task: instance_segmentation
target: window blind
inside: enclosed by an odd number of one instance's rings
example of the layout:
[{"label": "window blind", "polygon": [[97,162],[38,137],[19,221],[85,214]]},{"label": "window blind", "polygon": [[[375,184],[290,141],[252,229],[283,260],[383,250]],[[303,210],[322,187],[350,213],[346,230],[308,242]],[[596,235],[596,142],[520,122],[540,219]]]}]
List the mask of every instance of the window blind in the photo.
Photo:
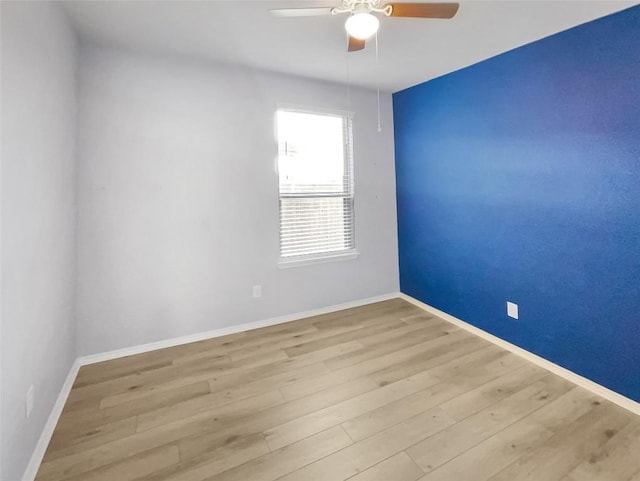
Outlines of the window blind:
[{"label": "window blind", "polygon": [[350,120],[347,115],[341,115],[285,110],[279,110],[277,117],[279,152],[278,164],[279,176],[280,228],[280,258],[311,257],[355,249],[354,224],[353,173],[352,168]]}]

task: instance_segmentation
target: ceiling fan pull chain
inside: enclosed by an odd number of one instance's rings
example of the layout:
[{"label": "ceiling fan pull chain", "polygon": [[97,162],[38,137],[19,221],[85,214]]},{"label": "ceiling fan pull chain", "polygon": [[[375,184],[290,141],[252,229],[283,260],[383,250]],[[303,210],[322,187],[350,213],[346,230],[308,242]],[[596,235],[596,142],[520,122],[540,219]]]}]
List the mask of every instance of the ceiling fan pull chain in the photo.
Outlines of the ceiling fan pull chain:
[{"label": "ceiling fan pull chain", "polygon": [[375,36],[375,45],[376,65],[375,72],[376,76],[377,94],[377,131],[382,132],[381,125],[380,96],[379,73],[378,50],[378,34],[376,31]]}]

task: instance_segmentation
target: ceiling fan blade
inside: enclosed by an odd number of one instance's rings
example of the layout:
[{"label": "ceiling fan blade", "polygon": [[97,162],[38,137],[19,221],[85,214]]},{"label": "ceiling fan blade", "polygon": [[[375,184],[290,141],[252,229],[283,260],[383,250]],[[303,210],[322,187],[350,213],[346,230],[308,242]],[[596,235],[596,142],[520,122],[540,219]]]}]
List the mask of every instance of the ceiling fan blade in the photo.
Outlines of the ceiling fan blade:
[{"label": "ceiling fan blade", "polygon": [[303,17],[310,16],[331,15],[332,13],[333,7],[318,7],[316,8],[288,8],[274,9],[268,10],[272,15],[282,17]]},{"label": "ceiling fan blade", "polygon": [[384,6],[391,6],[392,8],[389,16],[394,17],[432,18],[445,19],[449,19],[455,16],[459,8],[459,3],[389,3]]},{"label": "ceiling fan blade", "polygon": [[350,36],[348,36],[348,52],[363,50],[365,46],[366,41]]}]

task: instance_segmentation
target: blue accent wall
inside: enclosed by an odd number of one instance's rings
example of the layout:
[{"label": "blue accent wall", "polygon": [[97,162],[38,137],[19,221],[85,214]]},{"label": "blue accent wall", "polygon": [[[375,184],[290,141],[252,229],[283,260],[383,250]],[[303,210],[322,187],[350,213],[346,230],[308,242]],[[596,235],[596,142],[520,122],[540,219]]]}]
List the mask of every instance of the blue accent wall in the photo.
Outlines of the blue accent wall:
[{"label": "blue accent wall", "polygon": [[[400,284],[403,292],[640,402],[640,7],[635,7],[530,44],[393,95],[396,155]],[[506,317],[506,300],[519,304],[520,320]]]}]

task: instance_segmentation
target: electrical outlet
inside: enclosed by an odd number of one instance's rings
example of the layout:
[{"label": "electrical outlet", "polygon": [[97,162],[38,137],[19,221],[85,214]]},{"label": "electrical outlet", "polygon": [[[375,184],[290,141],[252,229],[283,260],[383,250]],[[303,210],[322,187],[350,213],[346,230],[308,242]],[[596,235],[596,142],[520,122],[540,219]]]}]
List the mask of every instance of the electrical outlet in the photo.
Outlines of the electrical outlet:
[{"label": "electrical outlet", "polygon": [[512,318],[517,319],[519,318],[518,309],[518,305],[514,303],[507,301],[507,315]]},{"label": "electrical outlet", "polygon": [[33,409],[34,405],[34,387],[35,386],[31,385],[28,390],[26,394],[25,407],[25,414],[26,418],[29,418]]},{"label": "electrical outlet", "polygon": [[262,286],[260,285],[254,285],[253,288],[253,298],[260,298],[262,295]]}]

